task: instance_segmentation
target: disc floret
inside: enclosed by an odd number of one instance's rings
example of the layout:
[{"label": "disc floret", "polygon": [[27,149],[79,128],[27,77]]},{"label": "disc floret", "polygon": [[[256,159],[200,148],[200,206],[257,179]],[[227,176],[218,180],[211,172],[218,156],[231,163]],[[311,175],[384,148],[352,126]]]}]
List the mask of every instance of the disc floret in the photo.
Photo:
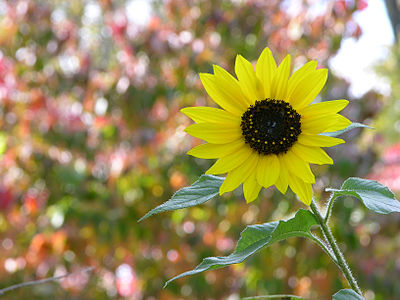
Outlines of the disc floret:
[{"label": "disc floret", "polygon": [[286,153],[297,140],[301,132],[301,116],[292,107],[288,102],[281,100],[267,98],[263,100],[257,100],[254,105],[251,105],[241,117],[241,125],[242,133],[246,143],[260,154],[268,155],[269,154],[277,154]]}]

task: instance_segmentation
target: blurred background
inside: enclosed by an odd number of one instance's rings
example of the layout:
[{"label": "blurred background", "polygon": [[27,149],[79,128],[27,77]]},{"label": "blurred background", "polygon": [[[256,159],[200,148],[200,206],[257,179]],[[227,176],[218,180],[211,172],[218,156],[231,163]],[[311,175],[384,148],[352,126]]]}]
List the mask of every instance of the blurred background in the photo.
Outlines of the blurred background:
[{"label": "blurred background", "polygon": [[[237,299],[248,296],[290,292],[311,299],[330,299],[331,295],[346,285],[337,268],[317,246],[304,239],[294,238],[273,245],[241,264],[181,279],[162,289],[166,279],[193,268],[206,256],[228,255],[233,250],[240,233],[247,224],[268,222],[289,217],[302,205],[291,192],[283,196],[273,189],[264,190],[258,200],[247,206],[240,190],[216,198],[202,206],[164,214],[136,223],[146,212],[165,201],[178,189],[193,183],[213,162],[195,159],[184,154],[193,146],[202,143],[182,132],[191,121],[178,111],[183,107],[197,105],[214,105],[202,87],[197,73],[212,71],[212,64],[218,64],[232,73],[237,52],[254,62],[265,46],[270,47],[279,62],[287,53],[293,54],[294,70],[312,58],[330,69],[328,82],[320,96],[327,100],[347,98],[351,103],[343,113],[352,120],[374,126],[375,130],[354,130],[345,135],[346,144],[329,150],[336,165],[313,168],[318,178],[314,191],[323,203],[329,195],[323,191],[326,186],[339,187],[346,177],[355,176],[376,179],[398,193],[400,189],[400,48],[396,37],[400,27],[400,8],[395,0],[230,0],[193,0],[65,1],[1,0],[0,5],[0,288],[31,280],[55,276],[90,266],[96,267],[92,273],[77,273],[59,282],[27,287],[7,293],[3,299]],[[332,220],[334,232],[356,275],[367,299],[400,299],[400,254],[399,215],[376,216],[351,198],[337,201]]]}]

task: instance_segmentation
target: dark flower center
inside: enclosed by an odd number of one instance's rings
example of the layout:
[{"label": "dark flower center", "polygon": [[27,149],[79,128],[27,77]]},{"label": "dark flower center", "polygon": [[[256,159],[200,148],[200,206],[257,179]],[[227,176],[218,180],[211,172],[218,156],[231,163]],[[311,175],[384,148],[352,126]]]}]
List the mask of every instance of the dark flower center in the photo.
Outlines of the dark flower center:
[{"label": "dark flower center", "polygon": [[243,135],[246,143],[260,154],[264,155],[286,153],[297,140],[301,132],[301,116],[294,110],[290,104],[285,101],[267,98],[267,99],[255,102],[255,104],[250,106],[242,116],[241,126]]}]

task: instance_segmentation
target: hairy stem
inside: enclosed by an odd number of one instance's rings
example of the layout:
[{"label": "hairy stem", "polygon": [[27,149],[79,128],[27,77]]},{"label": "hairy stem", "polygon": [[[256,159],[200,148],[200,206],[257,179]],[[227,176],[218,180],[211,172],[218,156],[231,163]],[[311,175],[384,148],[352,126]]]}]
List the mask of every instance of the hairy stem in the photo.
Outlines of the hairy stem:
[{"label": "hairy stem", "polygon": [[316,236],[312,234],[311,235],[311,239],[319,245],[332,260],[333,261],[338,265],[338,262],[336,258],[334,253],[329,249],[327,247],[323,241],[321,240]]},{"label": "hairy stem", "polygon": [[313,199],[310,205],[310,207],[323,231],[327,241],[335,255],[337,260],[337,264],[343,273],[349,284],[352,289],[360,295],[362,296],[362,292],[353,276],[351,271],[342,253],[337,244],[329,227],[326,223]]},{"label": "hairy stem", "polygon": [[334,201],[335,201],[337,197],[334,196],[334,193],[332,193],[331,197],[329,199],[325,215],[324,220],[325,223],[328,224],[329,220],[333,207]]}]

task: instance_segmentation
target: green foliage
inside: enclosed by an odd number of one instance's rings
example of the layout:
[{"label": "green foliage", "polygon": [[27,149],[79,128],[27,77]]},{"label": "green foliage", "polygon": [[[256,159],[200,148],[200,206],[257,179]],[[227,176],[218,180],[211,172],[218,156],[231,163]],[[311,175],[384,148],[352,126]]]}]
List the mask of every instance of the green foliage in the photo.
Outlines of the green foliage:
[{"label": "green foliage", "polygon": [[335,294],[333,296],[332,300],[364,300],[364,298],[357,294],[357,293],[350,289],[343,289],[341,290]]},{"label": "green foliage", "polygon": [[5,133],[1,132],[0,133],[0,158],[5,151],[7,146],[7,135]]},{"label": "green foliage", "polygon": [[214,197],[219,193],[219,189],[223,182],[224,178],[216,176],[210,175],[201,175],[199,179],[190,187],[185,187],[177,191],[169,200],[153,209],[140,219],[139,218],[139,222],[151,216],[162,212],[181,209],[190,207],[198,205],[206,202]]},{"label": "green foliage", "polygon": [[175,280],[184,276],[192,275],[209,270],[216,269],[233,264],[239,263],[243,261],[253,254],[265,247],[277,242],[288,238],[297,236],[301,237],[312,238],[310,230],[312,226],[317,225],[317,222],[313,214],[309,211],[300,209],[293,218],[286,221],[273,222],[256,225],[249,225],[241,234],[241,236],[233,253],[228,256],[222,257],[209,257],[204,259],[195,269],[181,274],[167,281],[166,285]]},{"label": "green foliage", "polygon": [[386,187],[377,182],[376,181],[358,178],[348,178],[343,184],[340,189],[335,189],[329,188],[325,190],[334,193],[333,197],[335,198],[341,196],[352,196],[356,197],[362,201],[367,208],[377,213],[382,214],[386,214],[394,212],[400,212],[400,203],[395,197],[393,193]]}]

